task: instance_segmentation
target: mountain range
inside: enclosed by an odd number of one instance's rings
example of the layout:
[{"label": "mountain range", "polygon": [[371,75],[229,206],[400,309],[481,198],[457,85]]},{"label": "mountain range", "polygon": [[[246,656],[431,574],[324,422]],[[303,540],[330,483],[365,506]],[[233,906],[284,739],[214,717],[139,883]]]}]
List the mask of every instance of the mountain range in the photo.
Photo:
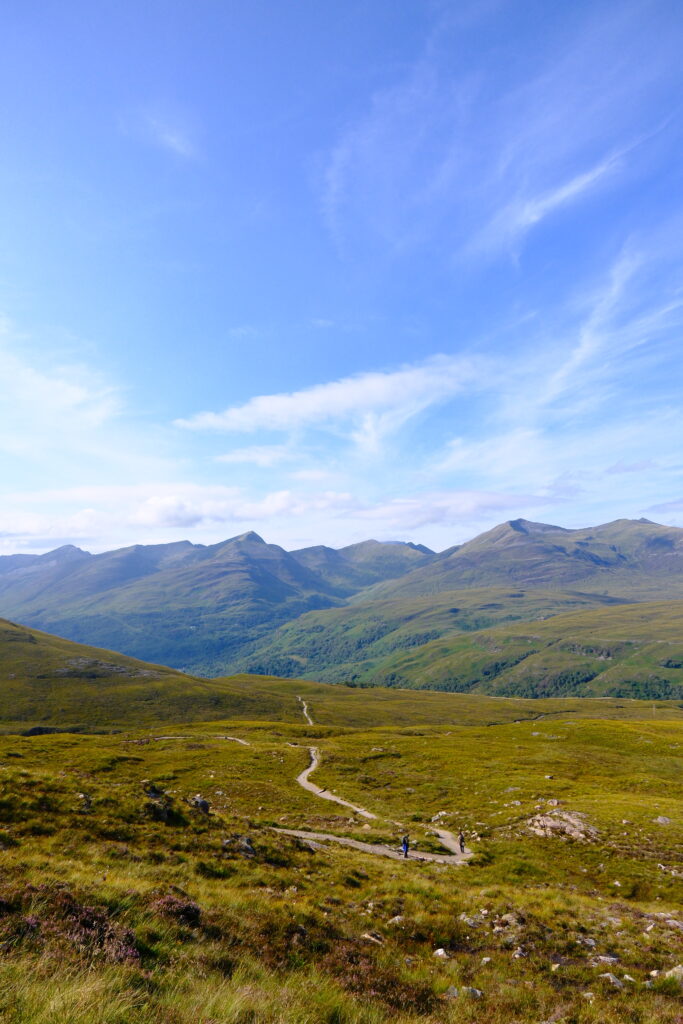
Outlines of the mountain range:
[{"label": "mountain range", "polygon": [[0,557],[0,614],[78,642],[114,649],[138,657],[209,675],[222,674],[242,649],[282,624],[310,610],[339,606],[363,588],[397,577],[435,558],[434,553],[419,545],[368,541],[337,550],[320,546],[289,552],[276,545],[266,544],[257,534],[250,532],[212,546],[194,545],[187,541],[163,545],[135,546],[94,555],[68,544],[44,555],[15,555]]},{"label": "mountain range", "polygon": [[[683,599],[683,530],[642,520],[624,520],[576,531],[519,519],[502,524],[464,544],[436,553],[419,544],[369,541],[336,550],[322,545],[288,552],[250,532],[215,545],[174,544],[132,547],[94,555],[69,545],[43,555],[13,555],[0,558],[0,615],[65,637],[209,677],[239,671],[370,685],[422,686],[500,693],[507,687],[526,696],[523,671],[503,658],[488,657],[500,647],[514,660],[520,652],[518,640],[504,638],[500,631],[514,631],[519,622],[538,623],[553,617],[559,643],[577,621],[616,624],[622,611],[612,606],[657,601],[659,610],[646,621],[668,620],[661,601]],[[567,665],[567,650],[552,656],[561,667],[532,673],[538,692],[572,692],[597,676],[595,667]],[[678,669],[662,666],[633,678],[641,689],[676,695]],[[641,640],[647,640],[647,627],[641,624]]]}]

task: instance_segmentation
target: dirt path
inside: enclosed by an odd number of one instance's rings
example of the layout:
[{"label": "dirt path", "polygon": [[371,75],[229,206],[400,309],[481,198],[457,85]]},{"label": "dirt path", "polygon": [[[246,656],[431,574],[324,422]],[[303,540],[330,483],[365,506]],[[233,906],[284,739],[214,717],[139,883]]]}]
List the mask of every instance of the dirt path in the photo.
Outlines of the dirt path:
[{"label": "dirt path", "polygon": [[460,846],[457,838],[451,831],[436,827],[431,827],[428,831],[438,837],[442,845],[453,853],[460,857],[464,856],[460,851]]},{"label": "dirt path", "polygon": [[299,701],[302,707],[302,712],[304,717],[308,724],[313,725],[315,724],[312,719],[309,712],[307,703],[302,697],[297,695],[296,699]]},{"label": "dirt path", "polygon": [[185,735],[175,734],[177,735],[157,736],[151,737],[155,741],[180,740],[226,740],[235,742],[247,746],[251,745],[248,741],[234,736],[206,734]]},{"label": "dirt path", "polygon": [[[302,787],[320,798],[345,806],[366,819],[379,820],[377,815],[317,786],[309,780],[309,775],[320,766],[320,754],[317,748],[310,747],[311,764],[298,775],[295,781]],[[435,835],[450,854],[431,854],[420,851],[411,851],[410,858],[421,860],[434,860],[445,863],[460,863],[472,857],[472,852],[466,849],[464,853],[461,853],[458,839],[453,833],[445,829],[434,826],[428,829],[429,833]],[[369,844],[334,836],[330,834],[319,834],[318,838],[323,838],[327,841],[336,842],[376,854],[401,859],[403,854],[381,844]],[[298,831],[280,830],[301,837]],[[399,822],[391,822],[398,826]]]},{"label": "dirt path", "polygon": [[[330,834],[291,829],[275,828],[276,832],[305,840],[316,842],[332,842],[370,854],[401,860],[405,859],[402,851],[380,844],[365,843],[351,838],[337,836]],[[455,865],[463,864],[472,857],[472,852],[449,854],[428,853],[423,851],[411,850],[407,859],[414,861],[424,861]]]},{"label": "dirt path", "polygon": [[310,765],[297,776],[296,782],[306,790],[321,798],[344,806],[352,810],[357,814],[368,819],[377,819],[376,815],[365,809],[357,806],[323,788],[323,790],[315,784],[309,781],[309,775],[320,766],[320,757],[318,749],[310,746],[309,750],[311,761]]}]

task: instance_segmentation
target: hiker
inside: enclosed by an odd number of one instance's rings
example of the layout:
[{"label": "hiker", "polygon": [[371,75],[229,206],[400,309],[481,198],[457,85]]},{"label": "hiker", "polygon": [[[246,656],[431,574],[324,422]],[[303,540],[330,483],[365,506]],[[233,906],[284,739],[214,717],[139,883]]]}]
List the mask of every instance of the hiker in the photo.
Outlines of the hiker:
[{"label": "hiker", "polygon": [[458,840],[461,854],[464,854],[465,850],[465,838],[463,833],[461,829],[458,838]]},{"label": "hiker", "polygon": [[404,858],[408,858],[409,844],[409,835],[404,835],[401,841],[401,847],[403,852]]}]

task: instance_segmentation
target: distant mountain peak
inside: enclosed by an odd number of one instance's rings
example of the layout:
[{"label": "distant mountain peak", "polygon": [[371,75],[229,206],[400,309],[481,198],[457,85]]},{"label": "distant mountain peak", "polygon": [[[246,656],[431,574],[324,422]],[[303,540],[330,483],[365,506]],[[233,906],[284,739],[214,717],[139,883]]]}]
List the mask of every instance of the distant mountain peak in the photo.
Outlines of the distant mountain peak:
[{"label": "distant mountain peak", "polygon": [[90,553],[72,544],[65,544],[47,553],[49,558],[67,559],[85,557],[89,557]]},{"label": "distant mountain peak", "polygon": [[569,532],[565,528],[554,525],[534,522],[521,518],[508,521],[507,525],[517,532],[526,534],[533,533],[543,533],[553,531]]},{"label": "distant mountain peak", "polygon": [[230,539],[230,543],[254,543],[266,546],[266,541],[254,531],[248,531],[243,534]]}]

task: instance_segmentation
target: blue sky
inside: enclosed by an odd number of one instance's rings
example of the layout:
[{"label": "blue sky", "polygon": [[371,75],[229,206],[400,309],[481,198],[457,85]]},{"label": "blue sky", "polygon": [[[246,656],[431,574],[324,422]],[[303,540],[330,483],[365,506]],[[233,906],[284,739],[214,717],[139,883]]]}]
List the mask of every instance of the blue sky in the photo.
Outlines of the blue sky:
[{"label": "blue sky", "polygon": [[94,551],[136,542],[215,541],[251,529],[288,548],[323,542],[337,547],[363,538],[412,539],[442,550],[508,518],[523,517],[573,527],[640,515],[683,527],[682,380],[683,272],[683,9],[678,1],[562,3],[519,0],[288,3],[283,0],[149,0],[145,3],[7,0],[0,13],[0,446],[1,461],[0,552],[43,551],[69,541]]}]

